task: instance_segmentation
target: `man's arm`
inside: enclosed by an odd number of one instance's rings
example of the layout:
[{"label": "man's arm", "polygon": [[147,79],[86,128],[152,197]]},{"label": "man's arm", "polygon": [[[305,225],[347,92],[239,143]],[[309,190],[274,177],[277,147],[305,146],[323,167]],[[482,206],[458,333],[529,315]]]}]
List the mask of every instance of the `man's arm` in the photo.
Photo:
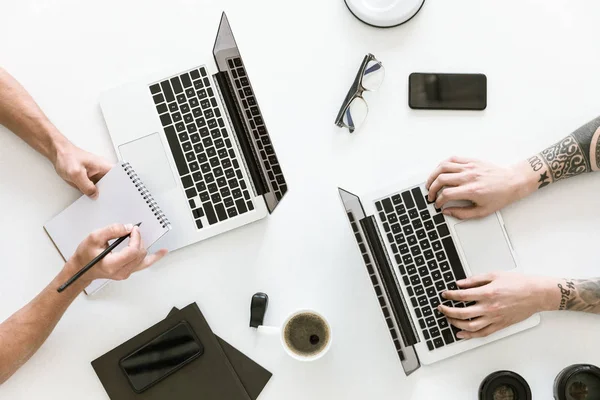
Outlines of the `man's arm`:
[{"label": "man's arm", "polygon": [[58,293],[56,289],[73,275],[77,270],[65,264],[65,267],[48,286],[29,303],[11,316],[0,325],[0,384],[4,382],[14,374],[41,346],[50,334],[68,307],[85,287],[89,281],[83,279],[74,283],[62,293]]},{"label": "man's arm", "polygon": [[456,335],[461,338],[483,337],[514,324],[524,320],[537,312],[562,310],[586,312],[600,314],[600,278],[572,280],[523,275],[510,272],[499,272],[470,277],[456,283],[461,289],[443,292],[444,299],[465,302],[476,302],[469,307],[459,308],[451,307],[447,304],[440,305],[438,310],[447,316],[451,324],[462,330]]},{"label": "man's arm", "polygon": [[528,159],[531,170],[539,175],[538,188],[544,187],[551,183],[587,172],[596,171],[600,170],[600,116],[584,125],[557,143],[549,147],[538,154]]},{"label": "man's arm", "polygon": [[68,183],[79,189],[88,196],[94,197],[98,194],[94,184],[111,169],[111,164],[99,157],[81,150],[68,141],[48,119],[29,94],[8,72],[0,68],[0,124],[5,126],[16,134],[32,147],[51,161],[59,175]]},{"label": "man's arm", "polygon": [[565,280],[557,285],[561,295],[561,301],[559,306],[559,310],[579,311],[600,314],[600,278],[592,278],[588,279]]},{"label": "man's arm", "polygon": [[[101,278],[117,280],[127,279],[132,273],[148,267],[163,257],[167,253],[164,249],[148,256],[142,242],[139,230],[131,225],[116,224],[92,233],[80,244],[76,252],[53,281],[35,298],[31,302],[0,324],[0,384],[8,379],[38,350],[50,334],[68,307],[81,292],[92,280]],[[57,293],[57,288],[65,282],[76,272],[107,247],[110,240],[124,236],[131,233],[127,247],[116,253],[111,253],[62,293]]]},{"label": "man's arm", "polygon": [[554,182],[588,172],[600,170],[600,116],[575,131],[557,143],[530,158],[510,167],[500,167],[482,161],[458,157],[453,157],[443,162],[436,168],[427,181],[426,186],[428,188],[430,201],[436,201],[436,208],[443,208],[449,200],[468,200],[474,203],[472,207],[461,208],[453,207],[443,209],[445,214],[461,219],[484,217]]}]

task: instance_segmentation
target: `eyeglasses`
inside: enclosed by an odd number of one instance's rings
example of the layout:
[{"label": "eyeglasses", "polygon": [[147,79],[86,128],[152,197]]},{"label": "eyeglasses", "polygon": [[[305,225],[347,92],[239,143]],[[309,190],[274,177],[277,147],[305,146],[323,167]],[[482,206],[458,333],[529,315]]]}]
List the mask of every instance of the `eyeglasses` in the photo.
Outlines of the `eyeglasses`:
[{"label": "eyeglasses", "polygon": [[376,59],[372,54],[367,54],[364,58],[354,81],[344,101],[336,118],[335,122],[337,126],[347,128],[352,133],[361,126],[365,120],[368,113],[368,105],[362,96],[364,91],[377,91],[383,81],[385,74],[385,70],[381,62]]}]

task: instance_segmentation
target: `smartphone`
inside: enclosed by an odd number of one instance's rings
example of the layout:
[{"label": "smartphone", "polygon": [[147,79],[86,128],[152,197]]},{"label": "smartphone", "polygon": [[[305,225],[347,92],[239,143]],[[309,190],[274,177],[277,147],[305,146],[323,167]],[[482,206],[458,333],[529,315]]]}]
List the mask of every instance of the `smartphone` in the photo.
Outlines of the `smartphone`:
[{"label": "smartphone", "polygon": [[461,110],[484,110],[487,105],[487,77],[483,74],[452,74],[430,73],[412,73],[409,77],[409,106],[413,109]]},{"label": "smartphone", "polygon": [[119,363],[121,368],[127,377],[135,393],[141,393],[168,376],[202,355],[204,351],[204,347],[186,321],[181,321],[174,327],[163,333],[129,355],[121,359]]}]

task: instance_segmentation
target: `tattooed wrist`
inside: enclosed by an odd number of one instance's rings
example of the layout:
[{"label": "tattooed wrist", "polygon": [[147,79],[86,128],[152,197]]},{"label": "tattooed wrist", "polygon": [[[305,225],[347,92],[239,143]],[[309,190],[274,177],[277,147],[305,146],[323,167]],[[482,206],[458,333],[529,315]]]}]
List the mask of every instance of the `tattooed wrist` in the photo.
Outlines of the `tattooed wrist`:
[{"label": "tattooed wrist", "polygon": [[579,311],[600,314],[600,278],[589,278],[591,279],[571,280],[567,280],[563,286],[562,282],[557,285],[560,292],[561,298],[559,310]]},{"label": "tattooed wrist", "polygon": [[567,309],[567,303],[570,299],[572,294],[572,291],[575,291],[575,287],[572,281],[567,281],[564,287],[561,283],[557,285],[561,293],[561,298],[559,308],[559,310],[563,310]]},{"label": "tattooed wrist", "polygon": [[538,155],[536,155],[528,159],[528,161],[530,164],[530,165],[534,172],[537,172],[544,167],[544,163],[543,162]]}]

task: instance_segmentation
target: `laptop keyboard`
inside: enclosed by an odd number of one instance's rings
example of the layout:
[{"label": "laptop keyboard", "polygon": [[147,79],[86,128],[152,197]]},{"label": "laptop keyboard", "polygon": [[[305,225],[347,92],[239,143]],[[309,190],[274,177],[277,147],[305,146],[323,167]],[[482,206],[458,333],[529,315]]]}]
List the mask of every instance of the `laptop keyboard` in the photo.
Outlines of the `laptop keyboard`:
[{"label": "laptop keyboard", "polygon": [[230,138],[210,80],[204,66],[149,86],[150,90],[185,191],[191,213],[198,229],[204,228],[203,222],[212,225],[248,212],[254,209],[248,188]]},{"label": "laptop keyboard", "polygon": [[466,277],[465,273],[444,216],[439,209],[431,215],[427,199],[419,187],[401,192],[375,202],[377,210],[405,286],[409,295],[411,304],[416,314],[418,323],[430,351],[461,340],[455,337],[459,329],[449,324],[447,318],[436,309],[440,303],[453,307],[465,307],[472,304],[446,300],[441,297],[441,293],[446,290],[457,290],[456,281]]},{"label": "laptop keyboard", "polygon": [[242,62],[240,57],[228,59],[229,65],[235,87],[242,102],[244,108],[244,112],[250,124],[252,130],[252,134],[259,148],[260,156],[267,170],[267,175],[275,194],[277,200],[280,200],[287,191],[287,185],[285,180],[279,163],[272,145],[255,97]]}]

